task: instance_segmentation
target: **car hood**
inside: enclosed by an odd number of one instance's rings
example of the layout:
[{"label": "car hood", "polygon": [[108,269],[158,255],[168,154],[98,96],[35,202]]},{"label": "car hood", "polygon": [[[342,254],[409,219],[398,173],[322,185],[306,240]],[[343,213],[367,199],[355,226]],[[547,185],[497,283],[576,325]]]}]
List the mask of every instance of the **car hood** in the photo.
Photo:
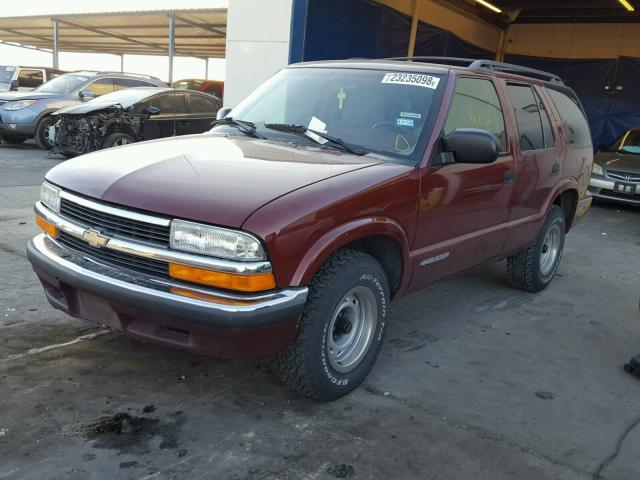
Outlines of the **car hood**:
[{"label": "car hood", "polygon": [[64,107],[53,113],[56,115],[62,114],[69,115],[76,115],[85,114],[101,110],[118,105],[118,102],[111,102],[108,101],[104,102],[88,102],[75,105]]},{"label": "car hood", "polygon": [[0,100],[7,101],[13,101],[31,99],[40,99],[62,97],[65,95],[63,95],[52,93],[41,93],[33,91],[12,91],[8,92],[0,92]]},{"label": "car hood", "polygon": [[608,170],[632,173],[640,173],[640,155],[620,152],[600,152],[595,156],[594,161]]},{"label": "car hood", "polygon": [[152,213],[238,228],[250,214],[265,204],[292,191],[329,178],[385,162],[378,159],[347,154],[337,151],[237,136],[223,136],[211,134],[201,134],[176,138],[172,138],[113,148],[85,155],[56,166],[47,173],[46,179],[64,189],[95,199]]}]

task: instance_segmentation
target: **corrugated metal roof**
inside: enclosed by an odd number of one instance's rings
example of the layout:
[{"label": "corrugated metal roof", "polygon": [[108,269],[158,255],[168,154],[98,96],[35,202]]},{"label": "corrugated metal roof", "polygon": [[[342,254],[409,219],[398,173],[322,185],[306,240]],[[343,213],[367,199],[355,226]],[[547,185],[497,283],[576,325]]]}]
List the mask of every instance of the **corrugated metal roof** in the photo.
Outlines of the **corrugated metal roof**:
[{"label": "corrugated metal roof", "polygon": [[28,16],[0,18],[0,42],[13,43],[45,49],[53,49],[53,20],[57,20],[59,27],[59,50],[63,51],[126,54],[167,55],[169,32],[169,15],[173,13],[175,17],[175,55],[199,57],[224,58],[226,46],[227,8],[215,9],[188,9],[70,14],[50,16]]}]

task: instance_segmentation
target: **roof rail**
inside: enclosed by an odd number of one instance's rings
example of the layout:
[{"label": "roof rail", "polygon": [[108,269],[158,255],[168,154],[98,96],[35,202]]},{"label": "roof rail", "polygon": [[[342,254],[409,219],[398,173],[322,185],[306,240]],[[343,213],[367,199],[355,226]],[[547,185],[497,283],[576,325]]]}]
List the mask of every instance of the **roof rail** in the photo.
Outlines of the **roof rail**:
[{"label": "roof rail", "polygon": [[536,69],[521,66],[513,64],[488,60],[474,60],[469,66],[470,69],[484,69],[492,71],[497,71],[520,74],[524,74],[528,76],[537,76],[554,83],[564,84],[563,80],[555,74]]},{"label": "roof rail", "polygon": [[385,58],[384,60],[431,62],[438,62],[444,64],[460,64],[471,69],[496,71],[540,77],[541,79],[549,81],[553,83],[564,84],[563,80],[558,76],[552,73],[508,63],[501,62],[490,60],[482,60],[456,57],[436,56],[414,56],[410,57],[397,57]]},{"label": "roof rail", "polygon": [[150,75],[135,73],[126,72],[108,71],[99,71],[95,73],[98,74],[114,74],[131,76],[150,79],[159,80],[158,78]]},{"label": "roof rail", "polygon": [[462,58],[458,57],[436,56],[409,56],[407,57],[395,57],[385,58],[382,60],[405,61],[432,62],[439,62],[445,64],[449,64],[456,63],[463,64],[466,66],[474,62],[476,59]]}]

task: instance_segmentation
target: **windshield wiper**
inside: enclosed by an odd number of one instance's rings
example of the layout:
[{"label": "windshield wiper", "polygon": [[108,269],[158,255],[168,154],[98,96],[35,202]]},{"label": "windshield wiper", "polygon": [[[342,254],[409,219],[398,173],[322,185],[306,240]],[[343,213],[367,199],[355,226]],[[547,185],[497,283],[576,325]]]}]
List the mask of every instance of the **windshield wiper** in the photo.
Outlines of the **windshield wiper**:
[{"label": "windshield wiper", "polygon": [[270,129],[287,133],[292,133],[304,136],[313,140],[315,140],[308,135],[308,133],[314,134],[326,140],[336,146],[350,153],[361,156],[370,153],[355,146],[350,145],[343,140],[339,138],[331,136],[326,133],[310,129],[307,128],[301,125],[294,125],[279,123],[265,123],[263,127]]},{"label": "windshield wiper", "polygon": [[265,139],[266,137],[257,133],[255,124],[247,121],[237,120],[231,117],[227,117],[213,122],[212,126],[217,126],[222,125],[235,127],[243,133],[249,136],[254,138]]}]

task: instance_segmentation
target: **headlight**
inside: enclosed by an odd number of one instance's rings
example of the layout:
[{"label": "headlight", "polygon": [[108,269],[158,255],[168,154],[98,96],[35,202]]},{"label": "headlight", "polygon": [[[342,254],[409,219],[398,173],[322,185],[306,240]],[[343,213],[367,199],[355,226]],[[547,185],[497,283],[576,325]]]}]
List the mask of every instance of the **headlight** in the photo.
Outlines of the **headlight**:
[{"label": "headlight", "polygon": [[598,165],[600,164],[594,163],[592,167],[592,173],[598,175],[604,175],[604,171],[602,167],[602,166]]},{"label": "headlight", "polygon": [[4,108],[6,110],[13,111],[21,109],[29,106],[37,102],[37,100],[23,100],[19,101],[16,101],[7,103]]},{"label": "headlight", "polygon": [[60,189],[46,182],[43,182],[41,188],[41,200],[43,204],[44,204],[56,212],[60,212]]},{"label": "headlight", "polygon": [[243,232],[180,220],[173,220],[171,226],[171,238],[170,242],[171,248],[191,252],[229,259],[245,261],[266,260],[266,254],[259,240],[251,235]]}]

